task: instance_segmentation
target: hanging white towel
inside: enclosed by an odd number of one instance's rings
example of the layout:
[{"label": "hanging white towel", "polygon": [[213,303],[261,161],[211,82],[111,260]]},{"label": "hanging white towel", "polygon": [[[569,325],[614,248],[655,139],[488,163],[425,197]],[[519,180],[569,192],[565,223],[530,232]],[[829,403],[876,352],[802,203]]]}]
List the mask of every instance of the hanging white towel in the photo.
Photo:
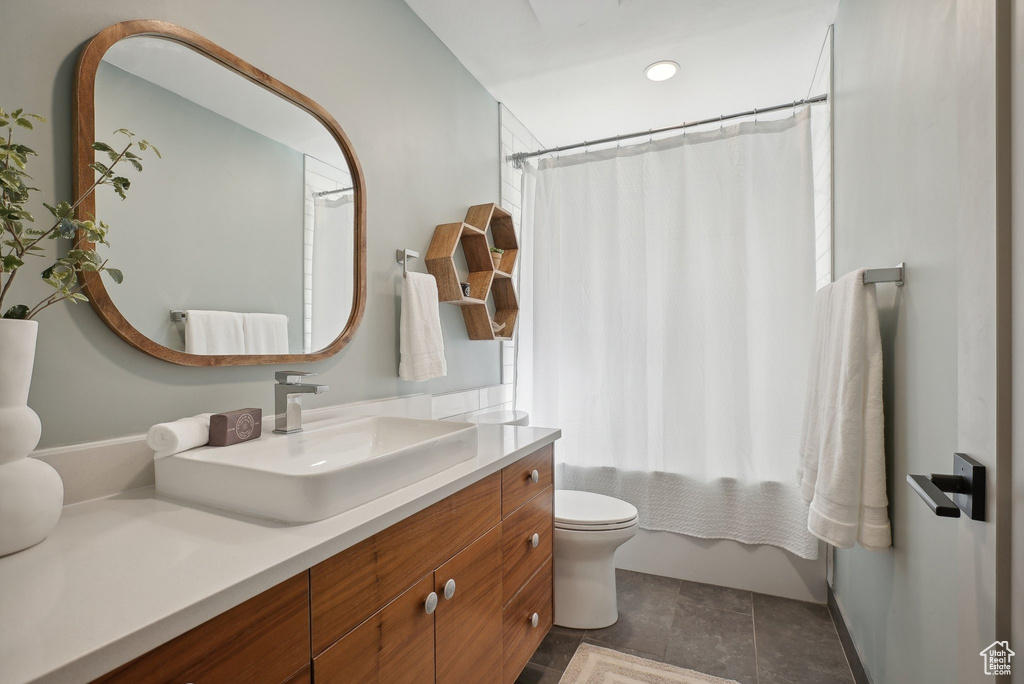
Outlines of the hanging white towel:
[{"label": "hanging white towel", "polygon": [[245,350],[242,314],[234,312],[198,310],[186,310],[185,334],[186,353],[204,355],[244,354]]},{"label": "hanging white towel", "polygon": [[154,457],[159,458],[208,444],[211,413],[203,413],[194,416],[152,426],[148,432],[146,440],[148,446],[156,452]]},{"label": "hanging white towel", "polygon": [[285,354],[289,353],[288,336],[288,319],[286,315],[280,314],[258,313],[247,313],[242,315],[245,354]]},{"label": "hanging white towel", "polygon": [[403,284],[400,326],[400,358],[399,375],[401,379],[409,381],[421,381],[446,375],[447,370],[439,314],[437,282],[431,274],[408,272]]},{"label": "hanging white towel", "polygon": [[809,503],[808,530],[817,537],[839,548],[850,548],[857,542],[867,549],[880,550],[892,545],[886,491],[882,386],[882,354],[875,285],[863,283],[863,268],[818,291],[815,303],[815,332],[805,401],[799,478],[802,498]]}]

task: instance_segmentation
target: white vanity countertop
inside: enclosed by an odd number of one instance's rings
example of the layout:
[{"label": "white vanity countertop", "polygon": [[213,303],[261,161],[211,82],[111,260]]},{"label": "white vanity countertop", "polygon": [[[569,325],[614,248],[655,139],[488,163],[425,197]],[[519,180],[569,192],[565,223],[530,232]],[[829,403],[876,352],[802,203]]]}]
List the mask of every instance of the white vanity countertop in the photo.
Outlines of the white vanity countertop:
[{"label": "white vanity countertop", "polygon": [[9,684],[33,682],[86,683],[322,561],[561,437],[560,429],[480,425],[478,456],[418,482],[332,518],[305,525],[287,525],[159,498],[152,487],[65,507],[61,520],[48,539],[31,549],[0,559],[0,681]]}]

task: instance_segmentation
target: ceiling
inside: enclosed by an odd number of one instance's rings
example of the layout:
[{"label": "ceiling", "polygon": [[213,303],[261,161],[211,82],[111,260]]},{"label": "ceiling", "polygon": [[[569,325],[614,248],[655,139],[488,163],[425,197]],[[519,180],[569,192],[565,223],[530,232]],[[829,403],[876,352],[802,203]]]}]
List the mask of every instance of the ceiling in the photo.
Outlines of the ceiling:
[{"label": "ceiling", "polygon": [[[565,144],[801,99],[807,94],[827,29],[834,19],[839,0],[405,0],[420,17],[497,100],[503,102],[544,145]],[[643,76],[644,67],[658,60],[674,60],[681,65],[680,73],[666,82],[651,82]]]},{"label": "ceiling", "polygon": [[[149,35],[140,35],[120,40],[108,49],[102,60],[277,142],[339,168],[348,170],[347,163],[339,146],[325,126],[303,109],[259,86],[213,60],[181,43]],[[132,97],[135,93],[125,92],[124,97]]]}]

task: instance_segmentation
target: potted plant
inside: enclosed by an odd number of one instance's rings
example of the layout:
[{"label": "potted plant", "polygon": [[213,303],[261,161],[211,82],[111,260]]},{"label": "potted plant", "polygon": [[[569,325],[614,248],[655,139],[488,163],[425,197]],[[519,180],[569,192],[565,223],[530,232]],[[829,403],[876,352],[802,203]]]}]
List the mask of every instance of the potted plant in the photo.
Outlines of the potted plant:
[{"label": "potted plant", "polygon": [[504,250],[496,247],[491,247],[490,249],[492,262],[495,270],[500,270],[499,267],[502,257]]},{"label": "potted plant", "polygon": [[[103,142],[93,143],[93,149],[108,156],[107,163],[96,161],[91,166],[99,174],[93,185],[72,203],[42,204],[54,219],[48,228],[33,228],[34,218],[26,208],[34,191],[26,168],[35,151],[15,140],[15,127],[32,132],[35,123],[46,121],[43,117],[19,109],[8,112],[0,108],[0,129],[8,129],[0,142],[0,436],[0,557],[21,550],[44,540],[59,518],[63,501],[63,485],[57,472],[42,460],[28,458],[42,434],[39,418],[27,404],[38,328],[36,316],[49,307],[65,300],[75,303],[87,300],[78,277],[81,272],[106,272],[115,283],[123,281],[122,272],[109,266],[90,243],[107,245],[107,224],[74,216],[78,205],[101,185],[109,185],[123,200],[130,185],[129,179],[114,172],[126,162],[141,172],[141,160],[135,151],[158,150],[125,129],[114,132],[127,137],[127,142],[118,150]],[[22,270],[33,271],[54,291],[35,304],[12,303],[12,285]],[[41,242],[59,239],[72,241],[62,257],[47,257]],[[33,259],[44,261],[38,271],[29,265]]]}]

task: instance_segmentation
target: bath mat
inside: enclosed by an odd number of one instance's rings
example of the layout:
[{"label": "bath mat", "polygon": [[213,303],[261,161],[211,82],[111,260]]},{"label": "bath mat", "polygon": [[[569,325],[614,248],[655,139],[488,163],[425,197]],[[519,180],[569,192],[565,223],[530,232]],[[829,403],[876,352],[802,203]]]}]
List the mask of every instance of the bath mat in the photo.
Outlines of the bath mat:
[{"label": "bath mat", "polygon": [[558,684],[738,684],[733,680],[728,680],[604,648],[582,643],[578,648]]}]

